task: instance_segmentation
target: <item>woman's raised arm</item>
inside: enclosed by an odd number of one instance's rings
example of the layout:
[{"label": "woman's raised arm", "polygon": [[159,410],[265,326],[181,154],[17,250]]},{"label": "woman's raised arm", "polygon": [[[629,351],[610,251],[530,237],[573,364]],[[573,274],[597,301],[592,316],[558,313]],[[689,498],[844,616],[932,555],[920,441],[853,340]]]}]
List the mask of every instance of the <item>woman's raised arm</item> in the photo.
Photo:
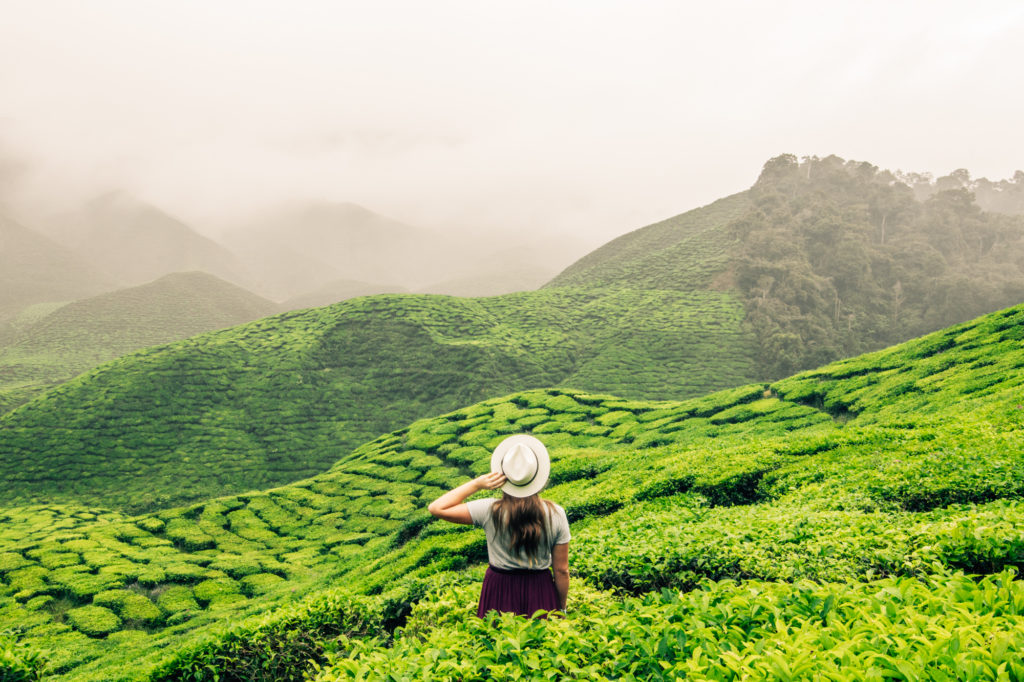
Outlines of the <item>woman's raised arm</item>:
[{"label": "woman's raised arm", "polygon": [[468,525],[472,525],[472,519],[468,507],[462,502],[469,496],[481,490],[498,488],[504,484],[506,480],[505,475],[499,472],[493,472],[478,477],[446,493],[431,503],[428,507],[428,511],[434,516],[453,523]]}]

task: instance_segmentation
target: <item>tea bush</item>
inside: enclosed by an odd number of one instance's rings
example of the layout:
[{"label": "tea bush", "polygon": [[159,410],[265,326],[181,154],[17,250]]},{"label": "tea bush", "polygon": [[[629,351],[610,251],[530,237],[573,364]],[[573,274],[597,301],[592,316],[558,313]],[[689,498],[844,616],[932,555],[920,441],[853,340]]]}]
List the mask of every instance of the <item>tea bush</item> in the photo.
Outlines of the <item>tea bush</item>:
[{"label": "tea bush", "polygon": [[[1016,338],[1003,339],[1010,310],[937,335],[953,344],[927,339],[767,385],[756,384],[693,400],[648,402],[566,389],[537,389],[486,400],[406,427],[363,444],[323,473],[285,486],[227,496],[138,516],[73,506],[45,505],[0,508],[0,628],[18,627],[18,642],[46,659],[45,673],[74,681],[142,680],[155,668],[167,679],[221,679],[265,669],[293,680],[312,673],[307,658],[323,665],[329,652],[337,655],[333,676],[384,646],[414,646],[391,636],[407,615],[431,585],[475,584],[487,554],[482,532],[433,521],[424,508],[450,486],[488,468],[489,446],[463,444],[466,434],[499,433],[504,424],[539,435],[551,451],[554,475],[546,496],[564,505],[574,524],[570,559],[577,591],[582,578],[608,593],[583,590],[608,612],[644,604],[661,590],[718,593],[706,585],[760,585],[764,594],[831,584],[856,592],[863,583],[901,590],[913,579],[938,590],[939,579],[959,580],[955,571],[1009,580],[1006,570],[1024,565],[1020,479],[1024,351]],[[1016,616],[989,613],[980,605],[962,610],[994,642],[1013,629]],[[759,652],[731,644],[742,676],[770,675]],[[600,663],[621,676],[647,671],[641,652]],[[733,655],[708,643],[694,677],[727,664]],[[884,660],[868,652],[848,660],[868,678],[887,675]],[[962,670],[997,678],[1000,665],[948,654]],[[808,639],[760,640],[797,660]],[[685,618],[667,601],[653,606],[659,618]],[[888,395],[887,382],[928,388]],[[931,654],[909,646],[903,653],[932,665]],[[819,642],[807,651],[831,651],[823,660],[842,660],[839,652]],[[600,642],[572,630],[579,646],[598,647]],[[461,613],[437,606],[434,617],[462,619]],[[594,636],[635,646],[608,630]],[[832,414],[825,404],[851,406],[847,415]],[[498,625],[502,632],[518,633],[518,621]],[[635,632],[623,610],[621,632]],[[971,379],[995,371],[999,382]],[[336,599],[335,606],[315,607],[320,599]],[[881,608],[895,618],[896,600]],[[512,665],[503,650],[496,663]],[[474,600],[469,586],[459,599]]]}]

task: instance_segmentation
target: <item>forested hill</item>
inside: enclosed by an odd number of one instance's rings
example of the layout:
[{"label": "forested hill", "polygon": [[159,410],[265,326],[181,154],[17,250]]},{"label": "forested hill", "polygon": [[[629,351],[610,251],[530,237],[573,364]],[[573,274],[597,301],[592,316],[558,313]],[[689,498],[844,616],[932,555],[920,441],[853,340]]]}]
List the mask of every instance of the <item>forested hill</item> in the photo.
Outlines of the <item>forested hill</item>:
[{"label": "forested hill", "polygon": [[769,162],[751,192],[753,207],[732,228],[739,245],[734,262],[736,280],[760,346],[759,364],[767,376],[780,376],[840,357],[849,356],[891,344],[995,310],[1024,301],[1024,217],[982,212],[971,193],[962,189],[939,191],[923,202],[916,201],[912,190],[889,173],[866,163],[844,162],[836,157],[800,161],[784,155]]},{"label": "forested hill", "polygon": [[785,154],[768,161],[754,186],[748,191],[620,237],[577,262],[552,281],[547,287],[580,286],[629,287],[682,290],[707,289],[732,291],[743,299],[748,327],[758,342],[758,376],[773,378],[888,345],[1024,301],[1024,217],[982,212],[966,188],[932,191],[923,202],[900,177],[866,163],[847,161],[834,156],[801,160]]}]

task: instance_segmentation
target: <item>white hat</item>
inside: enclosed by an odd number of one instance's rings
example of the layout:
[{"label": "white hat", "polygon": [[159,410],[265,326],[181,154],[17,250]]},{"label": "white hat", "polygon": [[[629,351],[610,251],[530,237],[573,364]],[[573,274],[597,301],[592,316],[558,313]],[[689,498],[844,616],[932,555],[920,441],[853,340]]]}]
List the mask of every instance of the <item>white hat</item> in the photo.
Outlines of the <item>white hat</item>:
[{"label": "white hat", "polygon": [[503,440],[492,453],[491,471],[503,473],[508,480],[501,488],[503,492],[516,497],[527,497],[540,491],[547,483],[550,471],[550,461],[548,453],[542,442],[533,436],[525,435],[514,435]]}]

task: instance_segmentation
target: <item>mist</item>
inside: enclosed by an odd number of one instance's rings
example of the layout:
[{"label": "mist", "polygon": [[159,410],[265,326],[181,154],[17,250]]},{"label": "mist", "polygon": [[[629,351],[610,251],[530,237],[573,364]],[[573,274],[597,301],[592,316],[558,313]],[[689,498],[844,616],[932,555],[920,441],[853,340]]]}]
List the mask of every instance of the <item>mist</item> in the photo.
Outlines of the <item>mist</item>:
[{"label": "mist", "polygon": [[892,168],[941,174],[967,167],[975,177],[1007,178],[1022,165],[1024,98],[1015,73],[1024,26],[1024,6],[1014,2],[962,3],[947,2],[718,4],[698,7],[676,2],[578,4],[438,2],[70,2],[5,0],[0,36],[0,198],[23,221],[33,226],[113,189],[140,198],[205,235],[221,239],[296,201],[350,203],[457,243],[469,239],[540,249],[564,264],[617,235],[750,187],[765,160],[780,153],[838,155]]}]

